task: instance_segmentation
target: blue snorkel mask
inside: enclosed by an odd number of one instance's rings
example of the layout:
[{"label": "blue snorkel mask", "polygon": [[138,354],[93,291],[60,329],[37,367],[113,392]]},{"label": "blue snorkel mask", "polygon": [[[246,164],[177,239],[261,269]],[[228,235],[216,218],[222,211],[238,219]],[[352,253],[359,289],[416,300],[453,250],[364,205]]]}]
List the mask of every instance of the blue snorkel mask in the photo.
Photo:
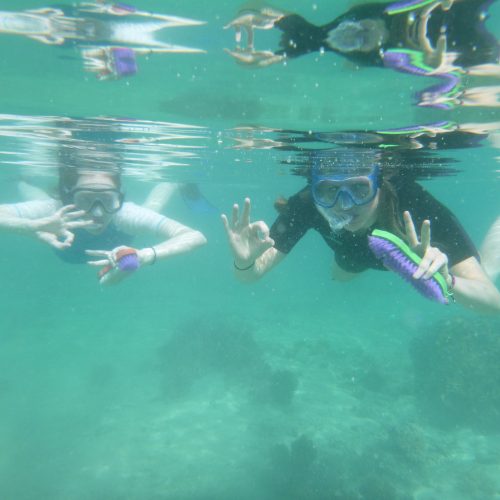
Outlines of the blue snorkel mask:
[{"label": "blue snorkel mask", "polygon": [[[361,206],[370,203],[376,196],[379,185],[379,178],[380,168],[378,164],[372,165],[371,170],[367,175],[359,175],[359,169],[347,169],[344,173],[342,167],[334,170],[330,173],[315,163],[312,173],[311,192],[316,205],[323,208],[333,208],[340,200],[342,209],[347,210],[353,206]],[[365,170],[364,166],[361,170]]]}]

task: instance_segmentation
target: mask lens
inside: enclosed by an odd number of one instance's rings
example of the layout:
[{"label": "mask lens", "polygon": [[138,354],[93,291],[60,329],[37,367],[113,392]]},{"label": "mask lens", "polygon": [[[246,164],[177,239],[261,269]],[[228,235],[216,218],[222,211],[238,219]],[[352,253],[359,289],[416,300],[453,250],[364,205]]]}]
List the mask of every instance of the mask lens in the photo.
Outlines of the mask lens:
[{"label": "mask lens", "polygon": [[119,192],[112,190],[78,190],[73,193],[73,203],[80,209],[89,212],[97,202],[104,208],[104,210],[109,213],[115,213],[121,208],[122,202],[121,196]]},{"label": "mask lens", "polygon": [[350,184],[345,188],[350,192],[351,196],[356,204],[362,204],[366,203],[371,200],[372,188],[371,184],[367,180],[363,182],[355,182]]},{"label": "mask lens", "polygon": [[104,207],[107,212],[112,213],[118,211],[121,206],[121,200],[119,194],[115,192],[109,191],[101,194],[103,195],[99,197],[99,200]]},{"label": "mask lens", "polygon": [[332,207],[336,203],[338,195],[340,189],[340,185],[331,181],[327,180],[321,180],[313,185],[313,194],[315,202],[319,205],[325,207]]}]

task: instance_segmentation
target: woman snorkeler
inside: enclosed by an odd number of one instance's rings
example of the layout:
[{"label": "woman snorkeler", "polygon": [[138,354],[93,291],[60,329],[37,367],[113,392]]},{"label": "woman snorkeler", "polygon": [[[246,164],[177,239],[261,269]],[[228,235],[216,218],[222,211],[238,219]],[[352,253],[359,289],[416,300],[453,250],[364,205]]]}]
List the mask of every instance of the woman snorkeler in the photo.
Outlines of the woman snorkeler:
[{"label": "woman snorkeler", "polygon": [[[119,169],[107,170],[65,166],[59,168],[59,199],[47,197],[43,199],[12,204],[0,205],[0,229],[33,236],[54,248],[60,258],[70,263],[86,263],[100,268],[100,282],[107,285],[117,283],[131,274],[137,268],[190,251],[206,243],[203,234],[149,209],[124,200]],[[137,235],[147,235],[159,241],[151,246],[139,249],[129,247]],[[128,267],[123,265],[132,254],[134,261]]]},{"label": "woman snorkeler", "polygon": [[[381,66],[386,65],[385,56],[387,49],[396,48],[423,51],[427,64],[436,67],[449,48],[457,54],[456,66],[465,67],[487,63],[498,63],[499,49],[496,38],[485,29],[485,22],[488,17],[487,10],[492,0],[409,0],[399,2],[380,2],[355,5],[332,21],[320,26],[314,25],[298,14],[267,7],[259,9],[244,9],[225,27],[236,29],[237,50],[227,52],[243,63],[264,66],[279,62],[286,58],[296,58],[309,53],[327,51],[338,53],[358,64]],[[281,33],[279,48],[274,51],[257,51],[254,45],[254,30],[278,29]],[[247,46],[242,46],[242,30],[247,33]]]},{"label": "woman snorkeler", "polygon": [[[275,205],[279,214],[270,229],[264,221],[250,222],[251,201],[247,197],[241,215],[238,204],[233,205],[231,223],[224,214],[222,218],[233,254],[235,275],[242,282],[256,281],[282,261],[309,229],[317,230],[334,253],[333,280],[348,281],[367,269],[385,269],[384,265],[370,249],[368,237],[375,228],[388,231],[400,237],[422,260],[412,277],[416,280],[428,280],[439,270],[458,303],[480,312],[500,312],[500,294],[481,266],[478,253],[470,238],[453,214],[412,178],[397,172],[398,161],[391,154],[369,149],[356,150],[339,150],[317,153],[312,157],[312,166],[305,166],[309,184],[287,200],[278,200]],[[415,225],[422,227],[419,236]]]},{"label": "woman snorkeler", "polygon": [[[491,0],[408,0],[397,2],[379,2],[356,5],[332,21],[322,25],[315,25],[296,13],[282,11],[269,7],[242,10],[226,27],[236,29],[236,49],[226,51],[240,63],[259,67],[263,67],[313,53],[336,53],[360,66],[375,66],[388,68],[418,76],[431,77],[438,82],[423,90],[416,93],[417,105],[448,109],[461,105],[495,105],[498,88],[490,86],[464,90],[463,75],[499,77],[499,45],[494,35],[488,32],[485,25]],[[254,47],[255,30],[271,30],[282,32],[277,50],[259,50]],[[246,46],[242,38],[242,32],[246,32]]]}]

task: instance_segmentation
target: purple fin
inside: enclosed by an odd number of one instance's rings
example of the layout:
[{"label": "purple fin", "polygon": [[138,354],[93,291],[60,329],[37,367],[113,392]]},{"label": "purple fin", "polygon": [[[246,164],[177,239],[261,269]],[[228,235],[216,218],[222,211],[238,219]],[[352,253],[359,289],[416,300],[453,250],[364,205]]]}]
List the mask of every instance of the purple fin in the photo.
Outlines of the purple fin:
[{"label": "purple fin", "polygon": [[118,77],[129,76],[135,75],[138,71],[135,54],[133,50],[129,48],[120,47],[118,48],[113,48],[112,51],[113,57],[113,61],[115,72]]},{"label": "purple fin", "polygon": [[383,238],[375,236],[368,236],[368,240],[369,246],[375,256],[381,260],[386,268],[396,273],[408,282],[422,295],[427,298],[443,304],[448,304],[448,299],[444,295],[440,286],[434,278],[426,279],[415,279],[412,277],[419,266],[412,260],[397,246],[393,243]]}]

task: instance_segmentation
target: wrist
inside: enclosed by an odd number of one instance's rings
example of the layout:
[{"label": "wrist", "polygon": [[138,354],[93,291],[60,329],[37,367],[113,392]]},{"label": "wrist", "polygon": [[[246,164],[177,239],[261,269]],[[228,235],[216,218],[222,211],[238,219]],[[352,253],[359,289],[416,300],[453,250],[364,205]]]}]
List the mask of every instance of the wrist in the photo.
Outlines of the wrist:
[{"label": "wrist", "polygon": [[451,292],[454,290],[456,283],[456,278],[453,274],[449,273],[448,278],[446,281],[448,288],[449,292]]},{"label": "wrist", "polygon": [[153,248],[155,247],[147,247],[149,248],[144,248],[138,251],[138,254],[141,265],[152,265],[156,262],[157,258],[157,254],[155,249]]},{"label": "wrist", "polygon": [[253,268],[255,264],[255,261],[251,261],[250,263],[246,262],[247,263],[235,260],[233,262],[234,268],[238,271],[245,271],[249,270]]},{"label": "wrist", "polygon": [[36,233],[40,231],[44,231],[46,225],[44,220],[42,219],[37,219],[33,220],[25,220],[21,227],[19,228],[27,232],[35,234]]}]

